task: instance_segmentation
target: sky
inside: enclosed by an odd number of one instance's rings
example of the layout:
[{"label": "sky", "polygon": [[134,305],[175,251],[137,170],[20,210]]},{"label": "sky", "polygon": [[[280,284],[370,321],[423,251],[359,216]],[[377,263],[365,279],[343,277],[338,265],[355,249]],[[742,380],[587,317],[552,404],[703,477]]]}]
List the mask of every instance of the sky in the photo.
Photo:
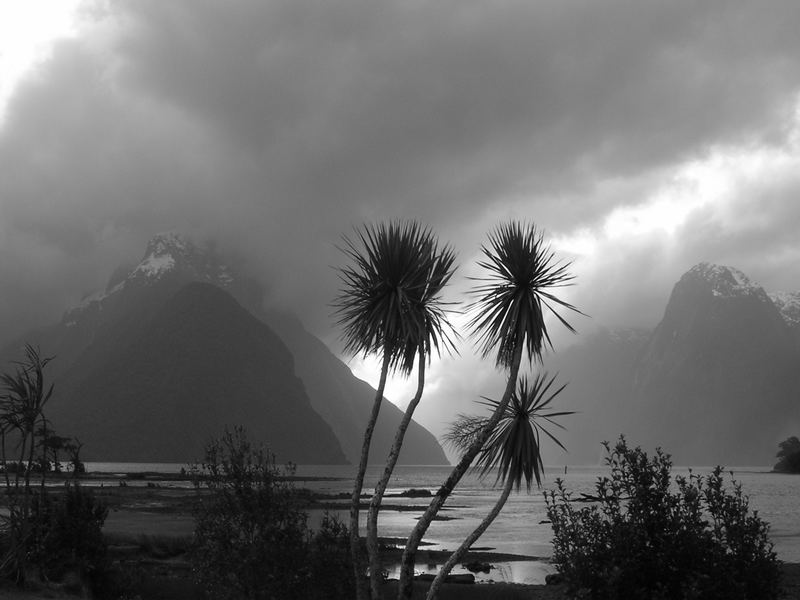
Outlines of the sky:
[{"label": "sky", "polygon": [[[169,229],[216,240],[225,250],[245,258],[247,270],[267,286],[270,301],[293,307],[311,331],[338,348],[330,305],[337,292],[338,243],[358,225],[396,219],[420,219],[457,250],[459,269],[447,299],[461,302],[488,232],[512,218],[537,224],[577,278],[559,294],[589,316],[573,318],[578,337],[556,334],[556,351],[598,326],[654,326],[660,318],[674,282],[701,260],[735,266],[769,290],[800,290],[800,35],[800,7],[795,0],[678,2],[622,1],[354,1],[170,0],[37,2],[1,0],[0,19],[0,341],[59,319],[64,309],[104,285],[116,265],[138,262],[151,235]],[[479,390],[497,388],[502,377],[465,342],[459,356],[433,362],[429,380],[430,407],[421,409],[420,420],[437,432],[456,410],[467,409]],[[394,379],[388,397],[403,406],[413,384]],[[353,358],[349,363],[358,375],[374,381],[376,363]]]}]

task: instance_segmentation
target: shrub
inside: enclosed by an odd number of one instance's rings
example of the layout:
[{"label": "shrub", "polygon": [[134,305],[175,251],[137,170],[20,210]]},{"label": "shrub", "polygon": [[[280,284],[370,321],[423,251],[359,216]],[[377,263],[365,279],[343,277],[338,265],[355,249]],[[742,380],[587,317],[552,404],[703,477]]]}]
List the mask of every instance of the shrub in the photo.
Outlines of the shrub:
[{"label": "shrub", "polygon": [[263,446],[252,446],[241,427],[231,432],[227,430],[221,439],[212,441],[206,449],[202,472],[197,472],[196,485],[206,490],[198,504],[196,515],[195,543],[192,554],[194,570],[199,583],[215,598],[288,599],[303,598],[305,585],[308,575],[305,561],[308,541],[307,516],[298,506],[295,490],[285,478],[294,473],[291,465],[282,470],[276,466],[275,459]]},{"label": "shrub", "polygon": [[785,473],[800,473],[800,440],[795,436],[791,436],[779,444],[780,449],[776,456],[779,460],[775,466],[773,471]]},{"label": "shrub", "polygon": [[349,546],[349,534],[347,526],[336,517],[326,513],[319,529],[310,540],[308,561],[309,567],[309,581],[308,598],[317,600],[350,600],[356,596],[354,571]]},{"label": "shrub", "polygon": [[32,518],[34,524],[30,556],[32,562],[37,565],[44,579],[60,581],[66,573],[71,571],[77,573],[84,581],[88,580],[94,586],[98,586],[110,564],[107,552],[107,547],[102,534],[102,528],[108,512],[107,506],[95,497],[92,492],[76,484],[66,486],[61,493],[51,492],[35,497]]},{"label": "shrub", "polygon": [[[554,531],[554,564],[575,590],[585,589],[595,599],[652,599],[757,600],[778,598],[780,569],[768,535],[768,525],[749,509],[749,503],[739,484],[733,481],[731,490],[726,489],[721,467],[704,477],[690,471],[688,477],[671,476],[672,460],[658,448],[652,459],[638,447],[631,450],[622,436],[613,449],[606,445],[611,476],[598,478],[595,495],[575,500],[558,479],[556,490],[545,493],[548,515]],[[576,510],[574,503],[588,500],[588,505]]]}]

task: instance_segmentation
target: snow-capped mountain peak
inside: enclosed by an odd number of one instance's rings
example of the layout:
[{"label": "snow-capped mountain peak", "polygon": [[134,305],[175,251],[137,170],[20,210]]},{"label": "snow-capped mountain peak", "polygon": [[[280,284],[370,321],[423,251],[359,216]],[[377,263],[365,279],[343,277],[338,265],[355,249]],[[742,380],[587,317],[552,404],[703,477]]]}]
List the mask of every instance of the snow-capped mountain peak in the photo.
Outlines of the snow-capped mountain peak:
[{"label": "snow-capped mountain peak", "polygon": [[134,268],[121,267],[114,272],[105,291],[100,291],[85,297],[80,304],[66,312],[63,318],[64,325],[72,326],[90,314],[101,312],[114,297],[136,289],[148,289],[168,280],[172,285],[195,281],[211,283],[225,289],[229,289],[237,284],[237,275],[228,265],[222,263],[212,248],[197,245],[188,238],[176,232],[170,231],[155,235],[148,243],[143,257]]},{"label": "snow-capped mountain peak", "polygon": [[156,234],[148,243],[143,259],[130,273],[129,278],[143,277],[153,279],[158,279],[166,273],[174,268],[179,261],[183,262],[195,252],[195,248],[191,241],[174,232]]},{"label": "snow-capped mountain peak", "polygon": [[731,297],[764,293],[762,288],[752,281],[742,272],[736,268],[703,262],[692,267],[687,274],[691,277],[701,279],[709,285],[713,295],[719,297]]},{"label": "snow-capped mountain peak", "polygon": [[784,319],[790,326],[794,326],[800,324],[800,292],[775,292],[768,295],[778,309]]}]

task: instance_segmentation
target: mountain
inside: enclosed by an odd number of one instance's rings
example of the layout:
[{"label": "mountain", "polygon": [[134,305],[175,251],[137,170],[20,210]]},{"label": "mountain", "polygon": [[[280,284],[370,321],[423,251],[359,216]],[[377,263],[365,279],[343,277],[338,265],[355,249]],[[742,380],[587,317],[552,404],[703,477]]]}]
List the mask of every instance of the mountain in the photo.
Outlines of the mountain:
[{"label": "mountain", "polygon": [[223,425],[244,424],[251,439],[265,440],[279,459],[303,463],[343,463],[346,459],[332,430],[311,406],[301,381],[294,374],[293,357],[279,338],[224,291],[208,283],[188,283],[156,309],[151,318],[126,320],[111,328],[82,355],[59,384],[59,398],[50,408],[49,414],[56,428],[82,440],[86,460],[153,462],[187,462],[200,458],[205,441],[220,434]]},{"label": "mountain", "polygon": [[550,446],[545,454],[550,460],[570,464],[594,464],[602,460],[604,454],[601,441],[615,441],[621,432],[630,432],[631,424],[627,418],[630,413],[632,384],[638,360],[651,335],[651,330],[632,328],[601,328],[587,336],[579,343],[545,357],[544,367],[550,374],[558,374],[557,384],[567,384],[556,401],[559,410],[573,410],[575,414],[564,416],[558,421],[565,429],[552,430],[567,449],[566,455],[555,446]]},{"label": "mountain", "polygon": [[[295,365],[297,374],[303,381],[314,408],[326,421],[336,434],[348,459],[356,465],[359,461],[363,434],[375,395],[375,390],[367,383],[353,376],[349,368],[329,351],[323,342],[306,331],[297,319],[283,312],[269,311],[263,318],[278,333],[296,357],[302,357]],[[415,465],[448,464],[444,451],[430,432],[413,420],[407,429],[398,463]],[[403,415],[402,411],[385,399],[375,426],[370,452],[370,461],[383,463],[388,454],[398,425]]]},{"label": "mountain", "polygon": [[700,262],[685,273],[675,285],[665,307],[663,317],[654,330],[602,330],[547,361],[547,369],[559,371],[568,385],[559,399],[559,407],[579,412],[561,420],[568,430],[560,437],[569,451],[566,462],[595,462],[604,455],[598,442],[615,440],[622,432],[634,443],[652,448],[658,446],[671,453],[676,464],[771,465],[778,442],[800,429],[797,401],[800,394],[800,353],[799,349],[800,293],[769,294],[736,268]]},{"label": "mountain", "polygon": [[[357,461],[357,446],[375,390],[356,378],[319,340],[307,332],[295,317],[263,310],[263,288],[225,263],[212,246],[198,246],[179,234],[167,233],[154,236],[137,266],[117,268],[105,289],[66,311],[59,323],[30,333],[0,353],[2,363],[18,358],[25,341],[40,346],[44,354],[57,356],[48,368],[57,393],[47,411],[59,431],[82,439],[85,457],[102,460],[179,461],[199,459],[202,445],[226,425],[245,424],[251,434],[269,443],[283,461],[322,463]],[[400,456],[405,464],[446,464],[442,449],[431,434],[414,422],[406,438],[414,444]],[[402,413],[387,401],[372,446],[383,459]]]},{"label": "mountain", "polygon": [[645,424],[643,429],[647,437],[667,448],[675,448],[676,457],[704,463],[767,464],[777,442],[785,432],[787,418],[797,418],[798,356],[792,329],[765,291],[735,268],[701,263],[684,274],[674,287],[663,317],[644,350],[634,377],[634,400]]}]

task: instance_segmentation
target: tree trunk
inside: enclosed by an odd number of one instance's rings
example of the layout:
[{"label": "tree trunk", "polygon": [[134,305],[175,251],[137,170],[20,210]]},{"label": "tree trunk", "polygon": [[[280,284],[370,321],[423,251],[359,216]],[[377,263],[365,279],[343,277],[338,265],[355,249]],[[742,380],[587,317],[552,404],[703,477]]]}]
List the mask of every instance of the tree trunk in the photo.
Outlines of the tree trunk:
[{"label": "tree trunk", "polygon": [[366,600],[369,596],[369,591],[365,583],[362,579],[363,563],[360,551],[359,534],[359,521],[360,499],[364,477],[368,461],[372,435],[379,414],[388,373],[391,356],[388,348],[384,348],[384,355],[379,384],[368,423],[364,433],[360,460],[354,483],[351,499],[350,516],[350,551],[354,570],[357,595],[357,600]]},{"label": "tree trunk", "polygon": [[417,549],[424,535],[435,517],[457,484],[469,468],[473,460],[481,450],[489,436],[497,425],[510,400],[515,387],[520,366],[524,344],[520,343],[515,351],[509,372],[506,388],[502,398],[491,418],[451,472],[448,478],[431,501],[425,512],[420,518],[409,536],[401,561],[401,568],[398,589],[398,600],[410,600],[413,590],[413,574]]},{"label": "tree trunk", "polygon": [[461,545],[450,557],[442,567],[432,583],[427,593],[426,600],[436,600],[439,589],[454,566],[460,562],[471,546],[485,531],[498,515],[505,504],[509,496],[513,486],[513,478],[508,477],[501,495],[491,511],[478,526],[464,541]]},{"label": "tree trunk", "polygon": [[421,400],[425,381],[425,355],[421,351],[419,355],[418,382],[416,393],[407,407],[394,439],[383,474],[376,486],[375,491],[370,503],[367,526],[367,547],[370,565],[370,582],[373,600],[379,600],[382,596],[380,570],[381,566],[378,542],[377,523],[381,502],[398,459],[404,437],[416,407]]}]

